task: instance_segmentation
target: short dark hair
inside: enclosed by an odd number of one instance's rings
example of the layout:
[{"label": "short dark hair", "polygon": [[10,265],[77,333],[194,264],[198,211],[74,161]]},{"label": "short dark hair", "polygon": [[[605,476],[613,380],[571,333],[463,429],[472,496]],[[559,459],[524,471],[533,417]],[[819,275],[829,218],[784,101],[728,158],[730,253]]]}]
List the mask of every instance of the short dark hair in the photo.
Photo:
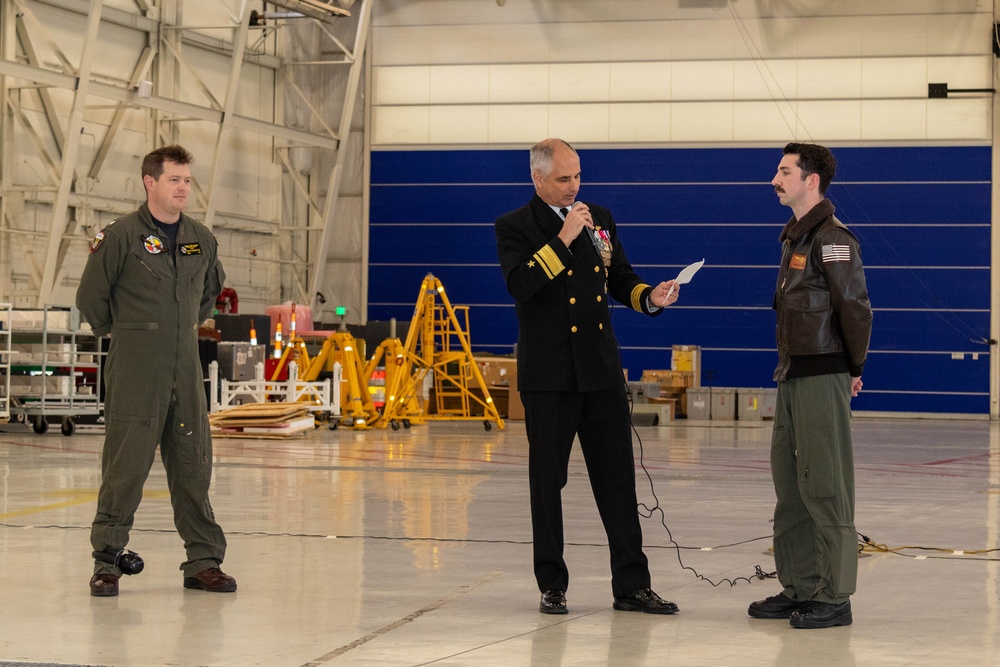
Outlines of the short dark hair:
[{"label": "short dark hair", "polygon": [[181,165],[187,165],[194,162],[193,156],[184,148],[178,145],[160,147],[146,155],[143,160],[141,170],[141,174],[143,178],[148,175],[153,177],[155,181],[163,174],[164,168],[164,162],[172,162]]},{"label": "short dark hair", "polygon": [[837,165],[837,161],[829,149],[821,145],[793,142],[786,145],[783,150],[783,154],[798,154],[797,164],[801,170],[803,180],[814,173],[820,176],[820,193],[825,194],[834,176]]}]

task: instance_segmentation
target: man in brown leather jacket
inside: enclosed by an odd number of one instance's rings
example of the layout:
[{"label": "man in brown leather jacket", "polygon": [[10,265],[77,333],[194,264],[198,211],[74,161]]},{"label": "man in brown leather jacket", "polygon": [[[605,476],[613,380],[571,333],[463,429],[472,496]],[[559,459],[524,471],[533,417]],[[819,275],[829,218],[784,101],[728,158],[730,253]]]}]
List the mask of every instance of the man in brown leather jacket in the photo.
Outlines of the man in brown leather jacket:
[{"label": "man in brown leather jacket", "polygon": [[771,469],[777,500],[774,516],[774,555],[782,593],[750,604],[750,617],[790,619],[791,627],[820,628],[850,625],[853,620],[849,596],[857,589],[857,538],[854,523],[854,481],[850,399],[862,390],[861,376],[871,335],[872,315],[857,238],[834,216],[835,207],[824,195],[837,167],[831,151],[819,145],[788,143],[772,183],[781,203],[792,208],[793,216],[781,232],[782,256],[773,306],[777,313],[776,343],[780,360],[773,376],[778,385],[771,451]]}]

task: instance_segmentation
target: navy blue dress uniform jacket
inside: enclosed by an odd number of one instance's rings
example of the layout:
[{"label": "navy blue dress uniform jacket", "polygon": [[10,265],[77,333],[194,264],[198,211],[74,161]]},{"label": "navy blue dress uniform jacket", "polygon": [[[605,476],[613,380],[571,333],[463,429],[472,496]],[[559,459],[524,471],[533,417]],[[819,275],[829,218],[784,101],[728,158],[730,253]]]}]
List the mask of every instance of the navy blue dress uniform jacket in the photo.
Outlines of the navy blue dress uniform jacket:
[{"label": "navy blue dress uniform jacket", "polygon": [[609,233],[613,251],[610,267],[605,266],[589,234],[584,230],[568,249],[558,235],[564,222],[559,215],[535,194],[529,204],[497,219],[496,226],[499,259],[509,293],[515,298],[519,327],[517,349],[518,391],[597,391],[622,386],[624,382],[619,349],[611,328],[609,296],[633,310],[652,315],[661,314],[662,308],[651,313],[646,302],[652,288],[634,273],[621,246],[613,217],[607,209],[587,203],[595,225]]}]

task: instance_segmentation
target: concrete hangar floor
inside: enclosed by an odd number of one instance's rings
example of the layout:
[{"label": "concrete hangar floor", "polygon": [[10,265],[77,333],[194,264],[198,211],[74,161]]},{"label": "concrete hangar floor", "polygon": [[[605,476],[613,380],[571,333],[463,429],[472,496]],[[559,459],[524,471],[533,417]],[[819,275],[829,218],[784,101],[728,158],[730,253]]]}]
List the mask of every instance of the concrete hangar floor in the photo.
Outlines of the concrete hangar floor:
[{"label": "concrete hangar floor", "polygon": [[[1000,426],[984,420],[925,420],[857,418],[854,423],[857,477],[857,529],[878,546],[862,552],[853,626],[821,630],[793,630],[786,621],[751,620],[745,612],[750,601],[778,593],[777,581],[754,576],[774,571],[769,535],[774,499],[768,467],[769,424],[639,426],[635,445],[640,503],[663,508],[642,522],[656,592],[681,606],[675,617],[612,611],[606,542],[577,447],[563,499],[570,580],[568,616],[540,615],[532,571],[527,489],[527,446],[521,421],[487,432],[479,422],[434,423],[398,430],[319,429],[296,441],[216,439],[212,501],[230,543],[223,569],[239,580],[236,594],[185,590],[178,566],[185,556],[172,519],[162,465],[154,464],[129,544],[147,563],[141,575],[123,578],[118,598],[91,598],[89,526],[95,512],[102,433],[81,427],[69,438],[52,429],[43,436],[7,425],[0,440],[0,665],[250,666],[403,665],[899,665],[1000,665]],[[662,517],[681,549],[673,547]]]}]

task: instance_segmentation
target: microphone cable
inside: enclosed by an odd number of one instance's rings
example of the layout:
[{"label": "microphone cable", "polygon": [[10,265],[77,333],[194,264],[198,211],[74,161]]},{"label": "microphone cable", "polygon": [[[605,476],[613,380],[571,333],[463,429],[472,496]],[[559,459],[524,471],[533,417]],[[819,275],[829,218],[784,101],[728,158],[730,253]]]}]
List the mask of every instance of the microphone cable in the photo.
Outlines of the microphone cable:
[{"label": "microphone cable", "polygon": [[[755,579],[762,580],[777,577],[776,571],[767,573],[758,563],[755,567],[753,575],[730,578],[726,577],[714,580],[698,572],[695,568],[684,563],[681,552],[685,548],[703,550],[713,549],[702,547],[682,547],[674,538],[666,520],[666,516],[658,496],[650,473],[644,464],[644,446],[634,423],[633,416],[635,404],[626,380],[622,374],[623,385],[629,406],[629,415],[630,427],[639,446],[639,464],[646,477],[654,503],[652,508],[643,502],[637,502],[637,512],[642,518],[649,519],[658,514],[662,525],[675,552],[680,568],[692,573],[695,578],[717,587],[724,583],[734,587],[740,582],[752,583]],[[618,350],[620,367],[624,367],[622,360],[622,348],[611,326],[611,314],[615,308],[613,299],[608,299],[609,309],[609,331]],[[772,536],[763,536],[729,544],[723,546],[727,547],[736,546],[770,538]]]}]

